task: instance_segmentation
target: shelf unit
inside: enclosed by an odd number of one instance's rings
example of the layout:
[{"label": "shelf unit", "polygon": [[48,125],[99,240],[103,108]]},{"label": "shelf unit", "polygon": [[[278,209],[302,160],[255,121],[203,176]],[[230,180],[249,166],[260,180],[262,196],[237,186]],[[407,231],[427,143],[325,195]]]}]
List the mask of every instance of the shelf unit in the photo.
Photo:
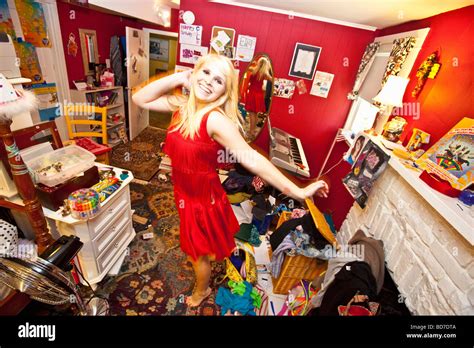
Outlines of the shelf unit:
[{"label": "shelf unit", "polygon": [[[98,93],[103,94],[108,91],[117,93],[117,97],[113,104],[106,105],[108,120],[107,124],[108,136],[108,146],[113,147],[123,142],[119,135],[119,131],[123,128],[125,134],[127,134],[125,120],[125,108],[123,90],[123,86],[117,86],[113,87],[104,87],[87,90],[70,89],[71,101],[74,103],[90,103],[96,106],[100,106],[102,105],[97,105],[93,102],[95,99],[94,95]],[[113,122],[109,119],[109,115],[115,114],[118,113],[122,116],[118,122]]]}]

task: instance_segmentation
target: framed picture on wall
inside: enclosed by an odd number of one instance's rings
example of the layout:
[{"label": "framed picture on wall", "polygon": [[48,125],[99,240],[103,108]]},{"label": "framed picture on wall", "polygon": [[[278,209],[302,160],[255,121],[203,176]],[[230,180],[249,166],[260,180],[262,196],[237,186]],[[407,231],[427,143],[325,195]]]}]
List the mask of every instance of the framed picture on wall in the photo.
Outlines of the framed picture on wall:
[{"label": "framed picture on wall", "polygon": [[210,53],[226,55],[226,51],[229,52],[233,50],[235,37],[235,30],[231,28],[220,27],[218,26],[213,26],[212,28],[210,46]]},{"label": "framed picture on wall", "polygon": [[151,37],[150,40],[150,59],[155,60],[166,62],[170,61],[169,60],[169,40]]},{"label": "framed picture on wall", "polygon": [[315,74],[317,65],[322,48],[317,46],[313,46],[302,43],[296,43],[295,49],[290,67],[289,75],[295,77],[311,80],[313,79]]}]

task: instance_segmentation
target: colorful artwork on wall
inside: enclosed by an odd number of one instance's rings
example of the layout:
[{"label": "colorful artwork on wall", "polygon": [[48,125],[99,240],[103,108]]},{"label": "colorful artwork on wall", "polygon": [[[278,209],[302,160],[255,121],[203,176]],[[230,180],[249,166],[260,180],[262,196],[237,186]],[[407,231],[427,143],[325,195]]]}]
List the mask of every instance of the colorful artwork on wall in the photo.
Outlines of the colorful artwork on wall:
[{"label": "colorful artwork on wall", "polygon": [[14,43],[17,56],[20,60],[20,69],[22,77],[31,79],[33,83],[42,83],[44,82],[42,73],[36,50],[34,45],[28,42],[16,42]]},{"label": "colorful artwork on wall", "polygon": [[295,81],[286,79],[276,78],[274,80],[274,86],[273,95],[277,97],[288,98],[286,99],[291,99],[294,93],[295,89]]},{"label": "colorful artwork on wall", "polygon": [[51,43],[49,39],[42,5],[32,0],[15,0],[15,3],[23,32],[24,40],[32,44],[36,47],[51,47]]},{"label": "colorful artwork on wall", "polygon": [[0,0],[0,31],[5,32],[9,35],[14,39],[16,37],[14,28],[12,20],[10,14],[8,6],[7,0]]}]

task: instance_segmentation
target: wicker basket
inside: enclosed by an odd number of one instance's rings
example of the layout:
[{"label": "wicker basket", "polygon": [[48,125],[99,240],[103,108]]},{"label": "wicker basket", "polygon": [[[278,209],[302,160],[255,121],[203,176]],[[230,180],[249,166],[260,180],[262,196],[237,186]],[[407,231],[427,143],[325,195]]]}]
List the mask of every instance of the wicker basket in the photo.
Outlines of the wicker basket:
[{"label": "wicker basket", "polygon": [[[290,256],[286,255],[282,265],[280,274],[278,278],[272,278],[273,286],[273,293],[278,294],[288,294],[289,291],[303,279],[311,281],[327,269],[327,261],[322,260],[315,258],[309,258],[302,255]],[[283,212],[278,221],[277,228],[284,222],[291,218],[291,212]]]}]

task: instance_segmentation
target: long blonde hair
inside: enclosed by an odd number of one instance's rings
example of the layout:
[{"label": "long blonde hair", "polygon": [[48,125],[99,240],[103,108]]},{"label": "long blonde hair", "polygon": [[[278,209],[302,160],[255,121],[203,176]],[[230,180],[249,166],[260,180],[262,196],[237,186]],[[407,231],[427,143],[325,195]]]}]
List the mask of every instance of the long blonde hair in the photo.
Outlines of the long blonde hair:
[{"label": "long blonde hair", "polygon": [[268,58],[264,56],[263,56],[258,59],[258,63],[254,65],[249,67],[249,71],[250,71],[252,75],[256,75],[258,80],[260,81],[263,79],[272,79],[273,73],[271,64]]},{"label": "long blonde hair", "polygon": [[170,96],[168,100],[173,109],[179,110],[179,117],[174,117],[169,127],[170,131],[179,131],[185,138],[189,137],[193,139],[199,130],[203,117],[212,110],[217,109],[230,119],[242,132],[242,120],[238,108],[238,76],[231,61],[227,57],[214,54],[210,54],[200,58],[196,63],[191,79],[196,78],[193,76],[198,71],[206,64],[213,64],[225,77],[225,91],[218,99],[208,104],[199,110],[197,110],[197,100],[192,82],[191,85],[189,97],[185,98],[181,96]]}]

